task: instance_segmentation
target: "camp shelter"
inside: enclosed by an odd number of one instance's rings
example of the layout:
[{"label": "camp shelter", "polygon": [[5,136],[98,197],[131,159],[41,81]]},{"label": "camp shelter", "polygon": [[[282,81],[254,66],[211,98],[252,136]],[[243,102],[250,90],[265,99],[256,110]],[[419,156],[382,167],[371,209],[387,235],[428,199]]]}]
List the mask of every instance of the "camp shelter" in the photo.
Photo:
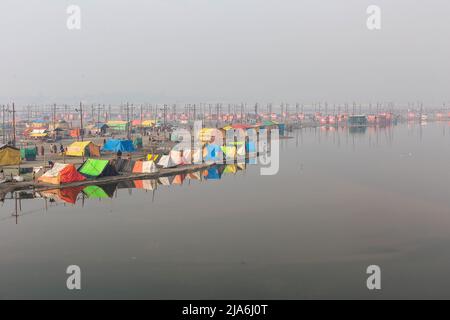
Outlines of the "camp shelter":
[{"label": "camp shelter", "polygon": [[254,141],[247,141],[246,144],[246,149],[247,153],[255,153],[257,151],[256,144]]},{"label": "camp shelter", "polygon": [[71,204],[75,204],[77,200],[78,196],[83,189],[83,188],[84,187],[80,186],[78,187],[74,187],[48,190],[40,192],[40,195],[45,198],[49,198],[58,201]]},{"label": "camp shelter", "polygon": [[158,154],[148,154],[147,156],[147,160],[150,161],[155,161],[153,162],[157,163],[160,157],[160,155]]},{"label": "camp shelter", "polygon": [[87,186],[83,188],[83,192],[86,196],[87,198],[92,199],[99,199],[112,198],[114,195],[115,191],[117,187],[117,184],[106,184],[108,185],[97,186],[95,185]]},{"label": "camp shelter", "polygon": [[121,158],[119,159],[113,159],[111,164],[115,169],[118,172],[122,172],[131,173],[134,167],[135,161],[130,159],[125,159]]},{"label": "camp shelter", "polygon": [[32,147],[25,147],[20,149],[20,153],[22,161],[23,160],[32,161],[36,160],[37,152],[36,148],[34,146]]},{"label": "camp shelter", "polygon": [[[176,150],[171,150],[170,155],[171,158],[173,162],[177,165],[185,165],[192,164],[191,155],[191,151],[187,149],[182,151]],[[194,154],[197,158],[198,158],[198,154]]]},{"label": "camp shelter", "polygon": [[100,157],[100,147],[94,144],[93,142],[89,141],[82,141],[78,142],[74,142],[69,147],[68,145],[66,155],[69,156],[82,157],[80,156],[93,157]]},{"label": "camp shelter", "polygon": [[206,144],[203,150],[203,156],[205,161],[208,162],[216,162],[222,160],[223,160],[223,156],[222,151],[220,146],[216,144]]},{"label": "camp shelter", "polygon": [[30,134],[30,137],[35,138],[43,138],[48,136],[48,131],[45,129],[33,129]]},{"label": "camp shelter", "polygon": [[134,182],[135,188],[140,189],[148,190],[152,191],[156,189],[157,187],[157,181],[154,179],[149,179],[147,180],[135,180]]},{"label": "camp shelter", "polygon": [[172,159],[170,155],[163,155],[160,159],[158,163],[158,165],[162,167],[163,168],[169,168],[176,167],[177,165]]},{"label": "camp shelter", "polygon": [[221,149],[224,154],[225,152],[226,157],[229,158],[234,158],[236,156],[237,150],[236,146],[230,145],[226,145],[228,146],[221,146]]},{"label": "camp shelter", "polygon": [[165,186],[169,186],[171,185],[174,178],[173,176],[165,176],[167,177],[162,177],[158,178],[158,183]]},{"label": "camp shelter", "polygon": [[218,166],[214,166],[204,171],[204,177],[208,180],[220,180],[221,178],[221,174]]},{"label": "camp shelter", "polygon": [[82,181],[86,180],[86,178],[78,172],[73,164],[69,164],[55,163],[52,169],[48,171],[40,177],[39,177],[38,181],[45,183],[54,184],[58,184],[56,185],[75,182]]},{"label": "camp shelter", "polygon": [[158,172],[158,170],[155,163],[152,161],[136,161],[133,168],[133,173],[154,173]]},{"label": "camp shelter", "polygon": [[12,146],[4,144],[0,144],[0,166],[19,165],[21,161],[21,154],[20,150]]},{"label": "camp shelter", "polygon": [[194,150],[193,154],[192,151],[188,149],[183,150],[182,159],[182,164],[186,165],[189,164],[195,163],[196,164],[202,163],[202,151],[199,147],[199,149]]},{"label": "camp shelter", "polygon": [[252,128],[253,126],[246,124],[233,124],[231,127],[236,130],[241,130],[239,129],[246,130]]},{"label": "camp shelter", "polygon": [[199,131],[199,141],[203,143],[217,143],[222,144],[223,136],[223,134],[221,130],[216,128],[204,128]]},{"label": "camp shelter", "polygon": [[105,124],[112,130],[121,131],[127,131],[129,127],[129,122],[125,121],[117,120],[119,121],[109,121]]},{"label": "camp shelter", "polygon": [[175,176],[172,182],[173,185],[182,185],[184,180],[185,180],[185,175],[183,174],[179,174]]},{"label": "camp shelter", "polygon": [[110,164],[108,160],[92,159],[87,159],[84,163],[79,169],[79,172],[83,175],[88,178],[97,178],[101,177],[114,176],[118,175],[118,174],[114,167]]},{"label": "camp shelter", "polygon": [[102,149],[102,151],[113,152],[119,152],[117,151],[126,152],[134,152],[135,148],[132,141],[130,140],[123,140],[109,139],[105,144]]}]

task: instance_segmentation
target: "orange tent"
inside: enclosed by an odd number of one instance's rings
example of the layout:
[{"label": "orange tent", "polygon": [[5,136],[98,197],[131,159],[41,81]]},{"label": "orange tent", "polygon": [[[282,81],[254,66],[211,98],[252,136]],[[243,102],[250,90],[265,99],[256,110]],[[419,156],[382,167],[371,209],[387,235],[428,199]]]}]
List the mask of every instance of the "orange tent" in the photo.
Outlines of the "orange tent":
[{"label": "orange tent", "polygon": [[76,187],[60,189],[46,190],[48,191],[41,192],[42,197],[50,198],[61,201],[66,203],[75,204],[77,200],[78,194],[82,191],[84,187],[80,186],[82,187]]},{"label": "orange tent", "polygon": [[37,180],[44,183],[55,184],[61,184],[87,180],[86,178],[78,172],[73,164],[67,164],[55,163],[52,169],[48,171]]}]

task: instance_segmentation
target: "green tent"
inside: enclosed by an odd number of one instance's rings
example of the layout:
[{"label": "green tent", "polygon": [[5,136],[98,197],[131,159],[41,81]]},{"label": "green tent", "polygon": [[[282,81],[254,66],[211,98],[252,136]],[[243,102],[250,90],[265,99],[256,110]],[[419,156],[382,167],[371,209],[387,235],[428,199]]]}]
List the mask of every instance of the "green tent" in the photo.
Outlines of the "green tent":
[{"label": "green tent", "polygon": [[117,175],[117,171],[115,170],[113,166],[111,166],[108,160],[92,159],[87,159],[84,164],[80,167],[78,171],[82,174],[88,178],[96,178],[100,177],[113,176]]},{"label": "green tent", "polygon": [[36,160],[36,156],[37,154],[35,146],[30,148],[22,148],[20,149],[21,157],[22,160],[32,161]]},{"label": "green tent", "polygon": [[85,187],[82,192],[90,199],[99,199],[112,198],[116,189],[117,185],[113,184],[114,185],[109,185],[101,186],[103,187],[93,185]]}]

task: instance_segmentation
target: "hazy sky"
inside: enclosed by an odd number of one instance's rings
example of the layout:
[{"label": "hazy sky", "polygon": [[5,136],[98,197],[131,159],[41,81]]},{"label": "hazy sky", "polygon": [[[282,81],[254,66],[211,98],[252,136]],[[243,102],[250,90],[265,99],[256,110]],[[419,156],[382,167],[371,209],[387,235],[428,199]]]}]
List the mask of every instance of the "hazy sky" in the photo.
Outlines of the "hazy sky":
[{"label": "hazy sky", "polygon": [[[135,102],[197,102],[201,101],[296,102],[327,101],[331,102],[362,101],[416,101],[420,99],[440,105],[444,101],[449,101],[450,67],[450,1],[445,0],[147,0],[0,0],[0,102],[39,103],[68,102],[80,100],[110,103],[128,100]],[[372,3],[382,8],[382,28],[378,31],[369,31],[366,26],[367,8]],[[69,31],[66,26],[67,8],[71,3],[81,6],[81,31]]]}]

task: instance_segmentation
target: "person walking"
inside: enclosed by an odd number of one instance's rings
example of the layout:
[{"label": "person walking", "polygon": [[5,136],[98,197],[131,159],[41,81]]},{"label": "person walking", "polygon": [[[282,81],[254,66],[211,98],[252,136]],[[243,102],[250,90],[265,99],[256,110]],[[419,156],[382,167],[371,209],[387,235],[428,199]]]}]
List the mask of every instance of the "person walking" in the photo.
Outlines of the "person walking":
[{"label": "person walking", "polygon": [[44,146],[42,144],[40,149],[41,153],[41,156],[44,156],[45,152]]}]

